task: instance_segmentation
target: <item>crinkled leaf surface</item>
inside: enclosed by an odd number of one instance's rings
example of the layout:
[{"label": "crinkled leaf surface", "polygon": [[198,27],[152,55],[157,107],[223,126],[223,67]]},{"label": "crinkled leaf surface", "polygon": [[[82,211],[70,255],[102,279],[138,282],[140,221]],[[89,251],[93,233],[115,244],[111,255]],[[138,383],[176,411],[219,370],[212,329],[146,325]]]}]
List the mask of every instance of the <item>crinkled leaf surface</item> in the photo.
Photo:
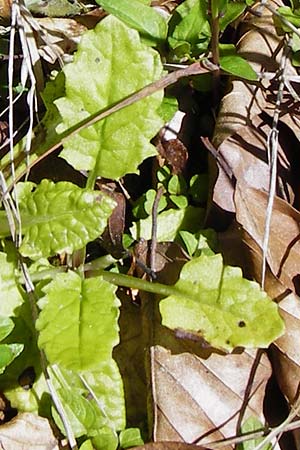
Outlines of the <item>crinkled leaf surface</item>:
[{"label": "crinkled leaf surface", "polygon": [[32,183],[26,183],[20,191],[20,210],[22,221],[22,230],[24,236],[20,250],[21,254],[35,259],[45,257],[64,252],[71,253],[75,250],[82,248],[90,241],[101,235],[107,225],[107,221],[115,205],[112,199],[102,193],[81,188],[69,182],[62,182],[54,183],[48,180],[43,180],[31,193]]},{"label": "crinkled leaf surface", "polygon": [[[138,32],[129,28],[113,16],[108,16],[93,29],[83,36],[73,63],[66,65],[63,70],[66,78],[66,96],[55,101],[64,122],[57,128],[58,132],[62,132],[88,116],[115,103],[161,77],[162,67],[158,53],[140,42]],[[116,113],[78,133],[64,142],[64,149],[61,154],[76,170],[94,170],[96,175],[114,179],[119,178],[127,173],[136,172],[139,164],[146,158],[155,154],[155,147],[149,142],[162,126],[162,121],[157,111],[162,101],[163,93],[158,92]]]},{"label": "crinkled leaf surface", "polygon": [[8,261],[5,253],[0,252],[0,316],[7,316],[5,317],[13,316],[16,308],[22,304],[23,300],[20,292],[18,288],[14,272],[15,268],[13,263]]},{"label": "crinkled leaf surface", "polygon": [[161,41],[165,40],[167,32],[167,24],[165,19],[153,8],[144,4],[139,0],[97,0],[98,3],[108,12],[114,15],[130,27],[135,29],[140,32],[142,38],[144,37],[155,45]]},{"label": "crinkled leaf surface", "polygon": [[49,362],[53,364],[58,364],[67,369],[84,371],[91,368],[111,357],[113,347],[118,343],[118,326],[117,322],[119,313],[119,301],[114,293],[116,288],[99,277],[84,280],[74,272],[70,272],[62,274],[58,274],[56,278],[43,289],[46,294],[39,302],[42,309],[36,324],[39,331],[39,346],[44,349]]},{"label": "crinkled leaf surface", "polygon": [[242,278],[242,272],[240,268],[228,266],[223,266],[222,256],[218,254],[210,256],[203,255],[188,262],[181,271],[180,278],[174,288],[178,290],[178,295],[172,295],[160,301],[160,309],[163,324],[168,327],[174,329],[178,328],[192,331],[200,334],[214,347],[230,350],[238,346],[249,348],[254,347],[266,347],[284,332],[284,324],[278,312],[277,306],[260,288],[258,284]]}]

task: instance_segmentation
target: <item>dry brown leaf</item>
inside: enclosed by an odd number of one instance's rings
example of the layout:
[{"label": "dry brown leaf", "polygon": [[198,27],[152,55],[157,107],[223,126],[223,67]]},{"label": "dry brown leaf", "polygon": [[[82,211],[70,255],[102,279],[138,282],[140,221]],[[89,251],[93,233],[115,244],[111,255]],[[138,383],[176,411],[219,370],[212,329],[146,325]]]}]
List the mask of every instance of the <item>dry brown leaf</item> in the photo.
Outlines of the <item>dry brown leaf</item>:
[{"label": "dry brown leaf", "polygon": [[[269,361],[264,353],[257,368],[252,385],[250,397],[246,400],[246,392],[251,370],[254,364],[255,352],[248,351],[239,354],[223,355],[212,353],[207,357],[200,357],[195,354],[183,352],[184,344],[182,344],[182,353],[176,354],[160,346],[154,346],[151,351],[152,357],[152,384],[154,411],[154,441],[170,440],[191,443],[198,442],[203,445],[213,441],[236,435],[241,409],[245,399],[247,403],[244,417],[255,416],[263,421],[262,406],[264,397],[265,387],[271,373]],[[232,446],[224,446],[224,450],[230,450]],[[198,343],[199,352],[201,348]]]},{"label": "dry brown leaf", "polygon": [[[259,85],[252,84],[239,80],[234,80],[229,88],[230,92],[222,99],[220,106],[220,111],[218,116],[214,134],[214,145],[217,147],[226,139],[250,123],[255,116],[262,112],[266,105],[265,97]],[[238,44],[238,52],[248,60],[256,72],[270,71],[275,73],[279,66],[279,55],[273,56],[276,49],[282,41],[284,37],[278,37],[273,22],[272,13],[264,8],[260,17],[254,15],[249,13],[243,22],[242,36]],[[264,85],[265,89],[270,84],[267,80]]]},{"label": "dry brown leaf", "polygon": [[34,414],[28,413],[22,413],[6,424],[0,426],[0,450],[58,450],[58,442],[54,436],[48,420]]},{"label": "dry brown leaf", "polygon": [[190,444],[179,443],[179,442],[166,441],[164,442],[159,442],[149,443],[142,446],[135,447],[131,450],[210,450],[204,447]]},{"label": "dry brown leaf", "polygon": [[[275,196],[271,220],[269,243],[267,255],[267,262],[272,272],[281,282],[286,287],[297,292],[299,282],[300,266],[300,213],[283,200]],[[268,198],[267,193],[250,187],[244,183],[238,183],[236,187],[235,196],[236,215],[237,220],[262,249],[265,225],[265,220]]]}]

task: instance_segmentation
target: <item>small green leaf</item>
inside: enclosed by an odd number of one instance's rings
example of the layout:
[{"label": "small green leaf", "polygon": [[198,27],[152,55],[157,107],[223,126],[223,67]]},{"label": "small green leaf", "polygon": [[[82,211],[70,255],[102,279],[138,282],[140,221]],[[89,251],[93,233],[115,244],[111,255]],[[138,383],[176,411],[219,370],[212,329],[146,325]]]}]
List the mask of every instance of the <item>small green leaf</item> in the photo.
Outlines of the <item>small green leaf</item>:
[{"label": "small green leaf", "polygon": [[0,344],[0,374],[2,374],[7,366],[21,353],[24,347],[23,344]]},{"label": "small green leaf", "polygon": [[171,194],[177,195],[184,194],[186,191],[186,184],[185,180],[182,176],[174,175],[172,175],[168,183],[168,192]]},{"label": "small green leaf", "polygon": [[[292,7],[286,6],[282,6],[277,9],[277,10],[280,15],[286,19],[291,23],[298,28],[299,26],[300,28],[300,9],[296,9],[293,11]],[[287,32],[291,31],[290,27],[285,23],[282,22],[279,17],[276,17],[276,24],[280,24],[283,30]]]},{"label": "small green leaf", "polygon": [[80,447],[80,450],[94,450],[94,448],[90,439],[89,439],[85,441],[84,442]]},{"label": "small green leaf", "polygon": [[7,337],[10,334],[14,327],[14,323],[9,317],[1,316],[0,317],[0,341],[1,341]]},{"label": "small green leaf", "polygon": [[189,54],[192,56],[196,56],[207,49],[210,40],[211,32],[207,14],[207,5],[205,1],[201,0],[187,0],[178,6],[172,16],[169,23],[168,41],[170,46],[173,50],[178,58]]},{"label": "small green leaf", "polygon": [[179,232],[180,239],[181,239],[189,255],[192,256],[195,252],[197,248],[198,244],[198,239],[191,233],[183,230]]},{"label": "small green leaf", "polygon": [[[112,105],[148,84],[160,78],[162,74],[162,66],[159,55],[156,51],[141,43],[137,31],[129,28],[113,16],[109,16],[104,19],[92,30],[83,35],[73,62],[64,66],[63,72],[66,78],[66,96],[54,101],[62,117],[62,124],[57,128],[57,132],[63,132],[91,114]],[[156,150],[150,141],[164,124],[157,111],[161,104],[164,92],[160,91],[96,123],[64,141],[64,149],[61,154],[76,170],[93,170],[95,175],[113,179],[119,178],[128,173],[137,172],[138,165],[146,158],[156,154]]]},{"label": "small green leaf", "polygon": [[[204,210],[200,208],[196,208],[189,205],[187,208],[175,210],[176,209],[171,209],[164,211],[158,215],[157,222],[157,242],[171,241],[174,240],[180,230],[185,230],[193,233],[199,230],[203,224],[204,214]],[[132,235],[135,240],[142,238],[149,240],[151,239],[152,223],[152,218],[150,215],[148,218],[141,220],[133,225],[130,229]]]},{"label": "small green leaf", "polygon": [[193,201],[197,202],[202,203],[206,201],[208,197],[208,189],[209,183],[208,174],[196,174],[191,178],[190,183],[190,187],[188,191],[189,195],[191,195]]},{"label": "small green leaf", "polygon": [[[20,289],[18,286],[15,274],[15,267],[13,263],[8,261],[5,253],[0,252],[0,316],[8,317],[15,315],[16,309],[19,306],[23,303],[23,300]],[[0,329],[2,329],[2,324],[1,322]]]},{"label": "small green leaf", "polygon": [[155,46],[166,39],[167,31],[167,25],[165,19],[153,8],[144,4],[138,0],[96,0],[105,10],[124,22],[128,26],[140,32],[141,37],[143,37]]},{"label": "small green leaf", "polygon": [[[251,417],[250,417],[242,424],[241,428],[241,432],[242,434],[253,433],[258,431],[262,431],[264,429],[263,425],[258,418],[257,418],[253,416]],[[255,450],[256,447],[260,444],[264,437],[260,437],[255,439],[249,440],[239,444],[238,443],[237,450]],[[270,442],[264,446],[261,450],[272,450],[273,446]]]},{"label": "small green leaf", "polygon": [[71,253],[75,250],[82,248],[88,243],[101,235],[106,227],[108,219],[115,205],[114,201],[109,197],[98,191],[83,189],[69,182],[62,182],[54,183],[48,180],[43,180],[31,193],[32,184],[25,183],[26,189],[22,189],[20,197],[20,211],[22,219],[22,230],[24,237],[20,249],[21,254],[35,259],[42,257],[47,257],[59,253]]},{"label": "small green leaf", "polygon": [[225,14],[220,18],[219,22],[221,31],[224,31],[227,26],[234,21],[243,13],[247,6],[247,4],[243,2],[231,2],[231,1],[227,3],[226,10]]},{"label": "small green leaf", "polygon": [[36,323],[39,334],[38,346],[45,351],[47,358],[51,364],[58,364],[67,369],[83,371],[95,367],[101,362],[111,357],[113,347],[118,343],[118,311],[119,301],[114,293],[116,288],[99,277],[84,280],[74,272],[58,274],[44,289],[46,295],[38,302],[42,310]]},{"label": "small green leaf", "polygon": [[130,429],[126,429],[121,432],[119,437],[120,445],[121,448],[126,448],[140,446],[144,444],[144,442],[141,436],[141,431],[137,428],[128,428]]},{"label": "small green leaf", "polygon": [[[132,211],[135,217],[138,218],[143,219],[150,215],[152,211],[154,200],[155,200],[156,192],[154,189],[150,189],[138,199],[134,206]],[[160,212],[165,209],[167,205],[167,201],[164,195],[160,199],[158,206],[158,212]]]},{"label": "small green leaf", "polygon": [[116,450],[118,446],[118,438],[117,434],[113,432],[114,431],[107,427],[100,430],[99,429],[96,435],[92,437],[92,442],[96,450]]},{"label": "small green leaf", "polygon": [[178,109],[178,102],[176,98],[171,96],[166,95],[164,98],[162,103],[158,110],[159,115],[161,116],[164,122],[165,123],[169,122],[173,117]]},{"label": "small green leaf", "polygon": [[220,44],[220,67],[225,71],[231,73],[231,74],[251,81],[255,81],[258,77],[256,73],[252,68],[248,62],[236,53],[235,45],[229,44]]},{"label": "small green leaf", "polygon": [[184,209],[188,207],[188,198],[183,195],[170,195],[170,197],[169,197],[171,201],[176,207],[180,209]]},{"label": "small green leaf", "polygon": [[262,291],[257,283],[243,279],[241,269],[235,267],[223,266],[222,256],[219,254],[211,256],[202,255],[185,264],[181,272],[180,277],[174,288],[178,290],[178,295],[172,295],[160,301],[160,309],[163,325],[173,329],[179,328],[199,333],[214,347],[230,350],[236,347],[267,347],[270,343],[283,334],[284,330],[284,324],[279,314],[277,305]]}]

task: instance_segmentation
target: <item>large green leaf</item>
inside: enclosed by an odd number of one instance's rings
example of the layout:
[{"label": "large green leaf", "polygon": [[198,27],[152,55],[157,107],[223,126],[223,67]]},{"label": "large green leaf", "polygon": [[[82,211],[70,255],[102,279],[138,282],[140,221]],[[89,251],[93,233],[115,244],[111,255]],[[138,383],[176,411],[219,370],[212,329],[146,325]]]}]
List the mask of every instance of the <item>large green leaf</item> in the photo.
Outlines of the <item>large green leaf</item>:
[{"label": "large green leaf", "polygon": [[0,315],[5,317],[13,316],[17,307],[21,305],[23,301],[21,294],[18,287],[15,275],[15,268],[13,263],[8,261],[5,253],[0,252]]},{"label": "large green leaf", "polygon": [[[62,132],[88,116],[115,103],[148,84],[160,78],[162,70],[159,53],[141,43],[138,32],[129,28],[113,16],[108,16],[93,29],[83,36],[73,63],[66,65],[63,70],[66,80],[66,96],[55,101],[64,122],[57,128],[57,132]],[[93,170],[95,175],[115,179],[131,172],[137,172],[138,165],[146,158],[155,154],[155,147],[149,142],[160,128],[163,123],[157,111],[162,102],[163,92],[158,92],[122,110],[91,126],[72,137],[64,141],[64,149],[61,154],[70,164],[78,170]]]},{"label": "large green leaf", "polygon": [[167,32],[167,24],[165,19],[153,8],[144,4],[139,0],[96,0],[106,11],[114,15],[130,27],[135,29],[140,32],[141,36],[147,39],[155,45],[165,40]]},{"label": "large green leaf", "polygon": [[185,264],[181,272],[180,278],[175,286],[179,293],[171,295],[160,302],[160,309],[163,325],[173,329],[177,328],[199,333],[214,347],[230,350],[237,346],[246,347],[266,347],[284,332],[284,324],[278,312],[277,305],[262,291],[257,283],[243,279],[241,269],[236,267],[223,266],[222,256],[219,254],[210,256],[202,255]]},{"label": "large green leaf", "polygon": [[118,329],[119,301],[114,293],[116,288],[99,277],[84,280],[74,272],[70,272],[62,274],[58,274],[56,278],[44,288],[46,296],[41,299],[39,305],[43,307],[36,324],[40,333],[38,343],[40,348],[44,349],[49,362],[53,364],[58,364],[67,369],[83,371],[95,367],[100,363],[111,357],[113,347],[118,343]]},{"label": "large green leaf", "polygon": [[21,184],[19,198],[22,223],[22,231],[24,236],[20,250],[21,254],[35,259],[45,257],[64,252],[71,253],[75,250],[82,248],[90,241],[101,235],[107,225],[107,221],[115,205],[112,199],[98,191],[83,189],[69,182],[54,183],[48,180],[43,180],[32,193],[33,183],[27,183]]}]

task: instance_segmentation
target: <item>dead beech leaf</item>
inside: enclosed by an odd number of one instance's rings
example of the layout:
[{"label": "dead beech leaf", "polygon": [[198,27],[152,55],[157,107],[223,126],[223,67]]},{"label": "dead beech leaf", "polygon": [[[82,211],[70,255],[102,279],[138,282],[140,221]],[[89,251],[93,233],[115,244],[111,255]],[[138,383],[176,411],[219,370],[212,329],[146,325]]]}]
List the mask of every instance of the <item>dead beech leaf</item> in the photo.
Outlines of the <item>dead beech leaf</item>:
[{"label": "dead beech leaf", "polygon": [[[275,197],[271,220],[269,243],[267,255],[267,262],[272,272],[281,282],[286,287],[297,292],[299,282],[300,266],[300,213],[282,199]],[[268,199],[268,194],[264,191],[255,189],[250,187],[244,183],[237,183],[235,194],[235,203],[237,220],[262,249],[265,224],[265,217]]]},{"label": "dead beech leaf", "polygon": [[58,442],[54,436],[48,420],[34,414],[28,413],[21,413],[9,422],[0,426],[0,450],[58,450]]},{"label": "dead beech leaf", "polygon": [[[266,114],[262,114],[253,118],[252,123],[244,127],[238,132],[231,136],[221,143],[218,149],[218,155],[225,161],[232,171],[236,180],[244,182],[251,187],[267,191],[269,186],[269,168],[267,162],[267,146],[268,136],[271,130],[270,120]],[[295,193],[298,188],[298,182],[296,172],[298,165],[294,164],[295,156],[294,147],[296,143],[293,141],[288,129],[279,126],[280,138],[278,146],[278,184],[283,187],[281,194],[289,203],[293,204],[295,200]],[[219,172],[218,177],[214,186],[213,197],[214,202],[225,211],[235,212],[235,207],[233,198],[234,194],[234,186],[219,163]]]},{"label": "dead beech leaf", "polygon": [[279,304],[281,315],[285,321],[286,327],[286,331],[284,335],[275,341],[271,348],[272,357],[274,370],[280,387],[290,404],[293,404],[298,394],[300,379],[300,352],[298,343],[300,340],[300,298],[292,293],[285,297]]},{"label": "dead beech leaf", "polygon": [[[264,353],[255,372],[251,388],[251,394],[247,398],[246,391],[252,368],[254,363],[255,351],[249,351],[238,354],[223,355],[212,352],[208,357],[203,358],[191,353],[172,354],[169,350],[157,345],[151,349],[152,383],[154,418],[154,441],[160,441],[169,440],[206,445],[210,442],[222,439],[236,435],[242,407],[247,403],[244,413],[244,417],[255,416],[263,421],[262,409],[265,387],[271,372],[270,364]],[[226,445],[223,450],[228,450],[233,447]]]},{"label": "dead beech leaf", "polygon": [[142,446],[135,447],[131,450],[210,450],[205,447],[200,446],[196,445],[180,443],[180,442],[165,441],[163,442],[159,442],[149,443]]}]

